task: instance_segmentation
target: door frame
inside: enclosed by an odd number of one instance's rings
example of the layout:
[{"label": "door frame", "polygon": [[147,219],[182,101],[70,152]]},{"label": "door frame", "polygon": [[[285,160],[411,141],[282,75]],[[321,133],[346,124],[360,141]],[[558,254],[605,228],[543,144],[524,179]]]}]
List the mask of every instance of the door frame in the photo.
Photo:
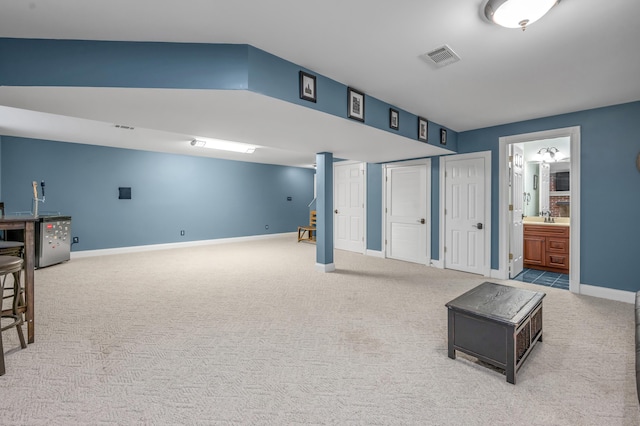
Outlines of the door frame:
[{"label": "door frame", "polygon": [[387,182],[386,180],[388,168],[395,168],[409,166],[426,165],[426,187],[427,191],[426,198],[426,214],[427,218],[426,235],[426,266],[432,264],[431,257],[431,225],[432,221],[431,206],[432,202],[431,199],[432,195],[431,180],[431,158],[412,160],[383,164],[382,183],[382,201],[382,256],[387,259],[386,228],[387,216],[386,212],[387,208]]},{"label": "door frame", "polygon": [[445,236],[446,224],[445,205],[446,179],[445,174],[447,162],[461,160],[480,158],[484,158],[485,194],[485,217],[484,228],[486,231],[485,235],[483,271],[483,275],[487,277],[491,275],[491,210],[491,183],[492,179],[491,168],[491,151],[483,151],[471,153],[451,155],[440,157],[440,166],[439,175],[440,179],[439,210],[440,217],[439,240],[440,265],[443,269],[447,269],[445,251]]},{"label": "door frame", "polygon": [[[334,184],[333,193],[334,198],[337,193],[335,174],[336,172],[336,167],[347,165],[361,164],[363,172],[362,175],[362,185],[363,215],[362,228],[363,242],[363,252],[353,251],[356,253],[367,254],[367,163],[365,162],[354,160],[346,160],[333,163],[333,180]],[[336,237],[337,228],[335,224],[335,215],[333,215],[334,227],[334,242]],[[335,197],[333,202],[335,206]]]},{"label": "door frame", "polygon": [[580,293],[580,163],[580,126],[569,127],[501,137],[499,139],[499,202],[498,208],[499,224],[499,268],[495,278],[508,279],[508,251],[509,245],[508,182],[508,169],[507,158],[508,144],[522,143],[545,139],[564,137],[570,137],[570,155],[571,159],[570,174],[571,202],[570,227],[570,270],[569,279],[570,283],[569,290],[574,293]]}]

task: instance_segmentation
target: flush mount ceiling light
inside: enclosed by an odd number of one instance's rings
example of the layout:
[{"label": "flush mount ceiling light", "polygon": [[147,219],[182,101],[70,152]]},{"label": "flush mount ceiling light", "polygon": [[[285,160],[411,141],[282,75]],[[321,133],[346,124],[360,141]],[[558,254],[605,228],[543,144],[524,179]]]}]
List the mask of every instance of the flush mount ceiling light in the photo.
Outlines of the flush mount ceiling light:
[{"label": "flush mount ceiling light", "polygon": [[255,152],[256,146],[235,142],[217,139],[209,139],[205,140],[201,139],[194,139],[190,142],[191,146],[204,148],[213,149],[236,152],[250,154]]},{"label": "flush mount ceiling light", "polygon": [[507,28],[520,28],[524,31],[527,26],[535,22],[545,15],[552,7],[561,1],[559,0],[488,0],[484,9],[484,14],[490,21]]},{"label": "flush mount ceiling light", "polygon": [[566,157],[555,147],[549,147],[547,148],[543,148],[538,151],[538,155],[539,155],[542,162],[545,163],[556,162],[564,159]]}]

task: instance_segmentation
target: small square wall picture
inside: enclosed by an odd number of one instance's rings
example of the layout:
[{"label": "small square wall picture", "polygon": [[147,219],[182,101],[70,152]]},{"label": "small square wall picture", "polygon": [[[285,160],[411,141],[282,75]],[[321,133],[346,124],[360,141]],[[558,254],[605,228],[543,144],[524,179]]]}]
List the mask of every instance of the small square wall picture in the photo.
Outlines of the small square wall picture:
[{"label": "small square wall picture", "polygon": [[418,140],[425,142],[427,142],[428,138],[428,122],[425,118],[419,117],[418,118]]},{"label": "small square wall picture", "polygon": [[352,119],[364,122],[365,120],[365,97],[364,93],[358,91],[352,88],[348,88],[348,117]]},{"label": "small square wall picture", "polygon": [[299,75],[299,94],[300,98],[315,103],[317,99],[316,92],[316,77],[310,74],[300,70]]},{"label": "small square wall picture", "polygon": [[391,129],[398,130],[399,128],[399,112],[396,110],[390,107],[389,112],[389,126]]}]

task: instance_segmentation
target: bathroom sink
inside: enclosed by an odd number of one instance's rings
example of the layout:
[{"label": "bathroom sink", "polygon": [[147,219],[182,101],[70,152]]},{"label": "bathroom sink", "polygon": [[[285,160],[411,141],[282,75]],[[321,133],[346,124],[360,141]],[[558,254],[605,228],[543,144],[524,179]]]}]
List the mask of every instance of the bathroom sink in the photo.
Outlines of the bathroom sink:
[{"label": "bathroom sink", "polygon": [[523,218],[523,224],[528,225],[532,225],[555,226],[566,226],[566,227],[570,226],[570,218],[563,217],[561,218],[557,217],[553,218],[554,222],[545,222],[543,217],[527,217]]}]

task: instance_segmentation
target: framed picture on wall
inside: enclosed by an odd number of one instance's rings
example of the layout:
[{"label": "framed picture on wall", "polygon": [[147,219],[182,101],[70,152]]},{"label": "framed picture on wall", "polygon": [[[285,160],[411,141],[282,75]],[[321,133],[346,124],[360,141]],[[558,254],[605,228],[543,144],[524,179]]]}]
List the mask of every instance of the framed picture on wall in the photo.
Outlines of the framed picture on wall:
[{"label": "framed picture on wall", "polygon": [[352,119],[364,122],[365,120],[365,98],[364,93],[358,91],[352,88],[348,88],[348,117]]},{"label": "framed picture on wall", "polygon": [[300,98],[305,100],[310,101],[315,103],[317,99],[316,94],[316,76],[310,74],[300,70],[299,75],[299,92]]},{"label": "framed picture on wall", "polygon": [[399,128],[399,112],[396,110],[390,107],[389,112],[389,126],[391,129],[398,130]]},{"label": "framed picture on wall", "polygon": [[420,141],[427,142],[428,138],[428,122],[425,118],[419,117],[418,118],[418,138]]},{"label": "framed picture on wall", "polygon": [[440,144],[442,145],[446,145],[447,141],[447,130],[443,128],[441,128],[440,131]]}]

